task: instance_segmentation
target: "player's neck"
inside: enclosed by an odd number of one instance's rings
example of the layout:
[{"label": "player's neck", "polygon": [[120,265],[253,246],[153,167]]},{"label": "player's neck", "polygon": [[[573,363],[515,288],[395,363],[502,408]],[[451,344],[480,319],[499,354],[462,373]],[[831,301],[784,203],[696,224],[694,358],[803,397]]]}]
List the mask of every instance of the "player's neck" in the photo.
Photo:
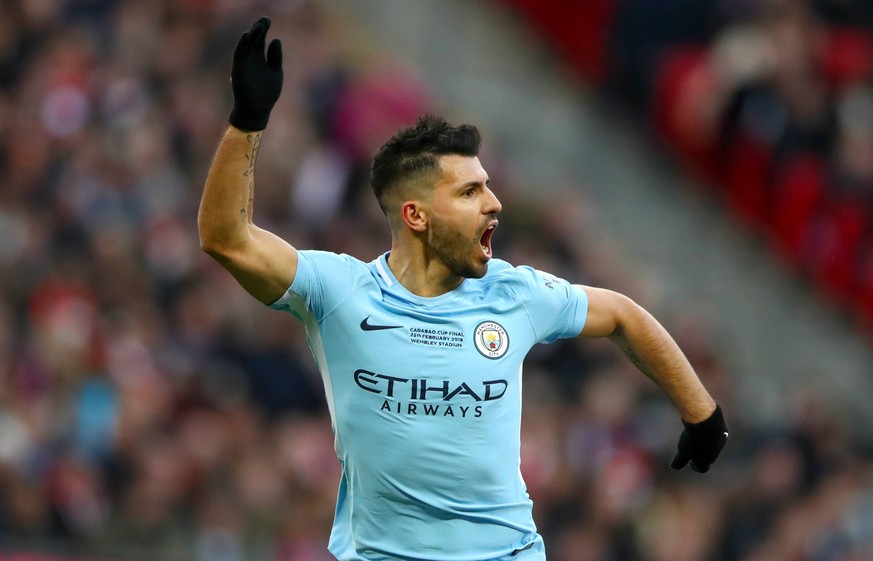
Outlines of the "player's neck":
[{"label": "player's neck", "polygon": [[442,260],[418,247],[410,247],[410,244],[402,244],[394,243],[387,260],[388,265],[395,277],[409,292],[422,297],[434,297],[442,295],[458,287],[464,279],[451,272]]}]

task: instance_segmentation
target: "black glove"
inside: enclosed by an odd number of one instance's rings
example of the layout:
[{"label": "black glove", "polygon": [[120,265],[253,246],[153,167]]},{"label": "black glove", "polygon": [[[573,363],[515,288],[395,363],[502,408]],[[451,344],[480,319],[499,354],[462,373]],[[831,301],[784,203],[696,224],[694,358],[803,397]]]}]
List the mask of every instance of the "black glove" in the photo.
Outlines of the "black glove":
[{"label": "black glove", "polygon": [[677,452],[671,462],[671,468],[676,470],[682,469],[690,460],[692,470],[701,473],[705,473],[715,461],[726,444],[729,430],[724,419],[721,409],[718,405],[712,415],[705,420],[698,423],[689,423],[682,420],[685,427],[679,439]]},{"label": "black glove", "polygon": [[265,36],[271,22],[270,17],[261,17],[252,26],[249,31],[243,33],[234,51],[231,73],[231,82],[234,99],[234,105],[229,117],[230,124],[237,128],[248,131],[260,131],[266,128],[270,113],[281,92],[283,81],[281,42],[277,39],[272,40],[264,55]]}]

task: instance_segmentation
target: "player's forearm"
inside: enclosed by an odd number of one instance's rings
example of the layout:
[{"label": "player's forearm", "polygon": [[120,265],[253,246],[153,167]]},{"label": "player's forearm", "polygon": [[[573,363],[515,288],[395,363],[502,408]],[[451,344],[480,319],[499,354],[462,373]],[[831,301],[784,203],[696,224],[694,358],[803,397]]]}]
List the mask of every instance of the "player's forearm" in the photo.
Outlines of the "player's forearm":
[{"label": "player's forearm", "polygon": [[198,215],[198,225],[201,247],[211,255],[237,249],[243,246],[251,235],[253,202],[254,196],[254,173],[262,132],[247,132],[229,125],[214,156],[206,181]]},{"label": "player's forearm", "polygon": [[610,337],[621,348],[636,367],[654,381],[669,397],[684,420],[693,423],[702,421],[710,416],[716,407],[715,402],[703,386],[687,359],[668,332],[644,309],[633,303],[629,303],[622,322]]}]

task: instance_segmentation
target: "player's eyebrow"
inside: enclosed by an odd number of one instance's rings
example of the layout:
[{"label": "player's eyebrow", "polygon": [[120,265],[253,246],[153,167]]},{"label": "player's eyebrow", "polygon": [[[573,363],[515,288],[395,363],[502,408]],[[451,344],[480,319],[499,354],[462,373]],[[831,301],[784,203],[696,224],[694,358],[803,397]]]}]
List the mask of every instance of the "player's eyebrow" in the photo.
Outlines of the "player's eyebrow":
[{"label": "player's eyebrow", "polygon": [[470,187],[489,186],[491,182],[490,178],[486,177],[484,182],[478,179],[469,180],[461,184],[458,188],[464,190],[470,188]]}]

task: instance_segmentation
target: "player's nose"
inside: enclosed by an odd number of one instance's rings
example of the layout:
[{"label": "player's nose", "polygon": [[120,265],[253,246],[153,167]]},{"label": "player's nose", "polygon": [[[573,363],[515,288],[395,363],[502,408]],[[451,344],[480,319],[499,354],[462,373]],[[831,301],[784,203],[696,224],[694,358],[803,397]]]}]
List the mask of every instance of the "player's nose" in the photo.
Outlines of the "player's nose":
[{"label": "player's nose", "polygon": [[487,200],[485,205],[483,208],[483,214],[496,214],[502,211],[502,204],[496,196],[491,189],[486,187],[487,196]]}]

